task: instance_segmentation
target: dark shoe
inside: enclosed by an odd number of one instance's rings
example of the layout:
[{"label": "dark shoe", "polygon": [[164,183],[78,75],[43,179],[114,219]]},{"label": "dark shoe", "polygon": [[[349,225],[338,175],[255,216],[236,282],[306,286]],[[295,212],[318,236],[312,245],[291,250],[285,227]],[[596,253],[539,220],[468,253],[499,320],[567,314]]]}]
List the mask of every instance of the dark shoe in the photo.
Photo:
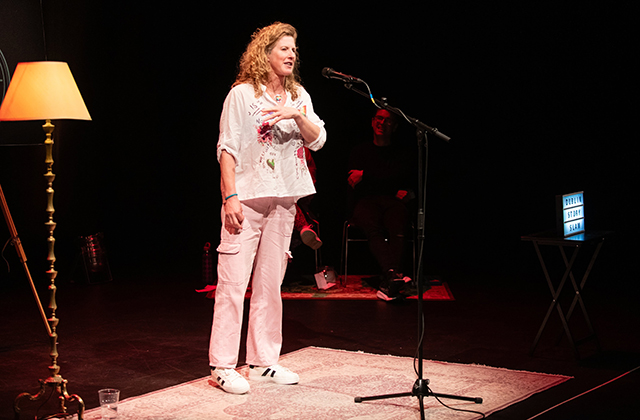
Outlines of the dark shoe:
[{"label": "dark shoe", "polygon": [[385,301],[391,301],[396,299],[402,297],[401,292],[404,287],[406,283],[411,281],[411,279],[402,275],[401,273],[396,272],[393,270],[389,270],[380,285],[378,290],[377,297]]},{"label": "dark shoe", "polygon": [[398,295],[394,296],[393,297],[388,295],[388,294],[381,290],[378,290],[376,294],[376,296],[377,298],[387,302],[398,300],[402,297]]},{"label": "dark shoe", "polygon": [[301,229],[300,234],[301,240],[302,238],[303,243],[315,250],[319,249],[322,245],[322,242],[314,230],[310,226],[306,226]]}]

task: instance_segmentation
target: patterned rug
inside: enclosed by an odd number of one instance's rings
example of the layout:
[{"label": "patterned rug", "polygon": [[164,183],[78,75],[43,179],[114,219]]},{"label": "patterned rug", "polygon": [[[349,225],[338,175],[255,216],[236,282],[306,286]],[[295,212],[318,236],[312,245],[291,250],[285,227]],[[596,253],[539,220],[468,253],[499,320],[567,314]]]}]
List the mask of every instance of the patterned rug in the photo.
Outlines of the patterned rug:
[{"label": "patterned rug", "polygon": [[[209,376],[145,395],[123,399],[118,408],[118,420],[152,420],[259,419],[269,420],[332,419],[403,420],[420,418],[418,398],[410,396],[384,399],[355,403],[354,398],[410,392],[416,378],[413,358],[369,354],[313,347],[308,347],[282,356],[279,362],[300,374],[300,383],[296,385],[282,386],[271,383],[250,381],[251,391],[243,395],[227,394],[216,386]],[[482,418],[478,411],[487,415],[523,400],[537,393],[567,381],[571,377],[504,369],[477,365],[467,365],[424,360],[424,379],[429,379],[432,393],[482,398],[482,404],[457,399],[439,398],[450,407],[474,412],[454,411],[442,405],[433,397],[424,397],[425,415],[430,420],[456,419],[461,420]],[[85,411],[84,419],[100,420],[100,408]],[[246,377],[248,366],[237,369]]]},{"label": "patterned rug", "polygon": [[[282,285],[282,299],[323,299],[346,300],[376,300],[376,290],[367,283],[368,276],[356,275],[350,275],[347,284],[343,285],[339,281],[331,287],[325,290],[320,290],[315,284],[303,283],[290,283]],[[423,299],[431,301],[453,301],[454,298],[446,282],[433,281],[429,285],[430,288],[423,293]],[[206,293],[207,298],[211,299],[215,298],[215,286],[208,286],[203,289],[197,290],[197,292]],[[417,299],[417,292],[414,290],[408,293],[408,299]],[[248,288],[245,298],[251,298],[251,290]]]}]

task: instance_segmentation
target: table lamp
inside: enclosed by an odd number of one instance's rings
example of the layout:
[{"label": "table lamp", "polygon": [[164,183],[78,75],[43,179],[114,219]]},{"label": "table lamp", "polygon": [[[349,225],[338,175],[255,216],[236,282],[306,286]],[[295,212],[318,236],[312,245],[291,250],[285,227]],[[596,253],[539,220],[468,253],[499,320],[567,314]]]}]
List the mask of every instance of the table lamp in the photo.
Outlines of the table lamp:
[{"label": "table lamp", "polygon": [[[0,110],[0,121],[46,120],[43,126],[46,136],[45,143],[46,187],[47,201],[46,212],[48,219],[45,224],[48,230],[48,252],[47,257],[48,267],[46,274],[49,281],[50,300],[49,307],[51,314],[45,325],[50,338],[50,352],[51,364],[48,368],[51,376],[45,380],[40,380],[41,386],[39,393],[34,396],[27,393],[20,394],[16,399],[14,407],[17,417],[19,413],[19,401],[25,397],[35,400],[43,396],[48,386],[60,394],[60,415],[68,416],[64,400],[78,400],[78,419],[82,420],[84,409],[84,403],[78,395],[69,396],[66,387],[67,381],[59,375],[57,344],[57,327],[59,320],[56,316],[57,305],[55,298],[56,289],[55,282],[57,273],[54,267],[55,261],[54,247],[55,239],[53,233],[57,224],[53,221],[54,208],[53,203],[53,182],[56,176],[52,173],[53,157],[52,149],[54,143],[52,134],[55,127],[50,120],[65,119],[92,120],[90,116],[67,63],[61,62],[44,61],[18,63]],[[36,301],[42,312],[40,300],[32,284]]]}]

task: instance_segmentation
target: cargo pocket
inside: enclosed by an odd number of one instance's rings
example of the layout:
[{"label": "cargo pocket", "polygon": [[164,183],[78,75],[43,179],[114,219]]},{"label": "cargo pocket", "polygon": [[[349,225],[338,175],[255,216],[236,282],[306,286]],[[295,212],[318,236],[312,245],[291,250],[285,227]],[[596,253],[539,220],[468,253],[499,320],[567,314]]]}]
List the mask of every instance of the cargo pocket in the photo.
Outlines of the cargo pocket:
[{"label": "cargo pocket", "polygon": [[222,257],[225,256],[230,257],[238,254],[241,248],[241,243],[237,242],[221,242],[216,250],[219,254],[218,275],[218,283],[223,283],[231,285],[240,285],[243,281],[243,276],[239,269],[237,262],[234,264],[231,259]]},{"label": "cargo pocket", "polygon": [[221,242],[217,248],[216,251],[222,254],[237,254],[240,250],[241,245],[240,243],[232,242]]}]

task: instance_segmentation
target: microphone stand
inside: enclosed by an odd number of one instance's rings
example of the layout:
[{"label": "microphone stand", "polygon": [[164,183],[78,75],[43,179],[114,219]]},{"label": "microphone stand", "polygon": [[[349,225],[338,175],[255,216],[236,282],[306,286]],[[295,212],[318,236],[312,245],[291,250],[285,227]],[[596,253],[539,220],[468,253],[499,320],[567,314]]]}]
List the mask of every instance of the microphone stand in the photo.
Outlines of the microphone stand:
[{"label": "microphone stand", "polygon": [[399,109],[391,106],[384,100],[377,100],[368,94],[353,87],[352,83],[346,82],[344,87],[372,100],[379,107],[395,114],[408,122],[416,128],[416,133],[418,152],[418,201],[419,205],[417,217],[418,262],[415,275],[417,280],[418,304],[418,346],[417,353],[418,359],[417,378],[410,392],[362,397],[355,397],[354,401],[358,403],[366,401],[411,396],[418,397],[421,419],[424,420],[424,397],[434,396],[437,400],[439,397],[473,402],[480,405],[483,401],[481,397],[472,397],[435,393],[429,388],[430,379],[423,379],[423,342],[424,322],[423,299],[423,269],[422,258],[424,245],[425,205],[428,156],[428,143],[427,132],[447,142],[451,139],[439,131],[413,118],[406,115]]}]

